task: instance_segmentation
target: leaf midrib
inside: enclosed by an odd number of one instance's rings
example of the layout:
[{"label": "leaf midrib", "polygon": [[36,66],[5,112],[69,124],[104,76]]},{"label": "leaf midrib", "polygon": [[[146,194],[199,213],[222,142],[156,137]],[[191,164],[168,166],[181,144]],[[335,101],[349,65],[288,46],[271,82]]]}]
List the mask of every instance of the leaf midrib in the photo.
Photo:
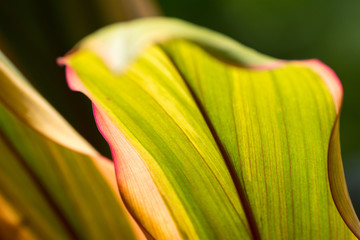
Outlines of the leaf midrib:
[{"label": "leaf midrib", "polygon": [[[210,117],[206,113],[206,111],[199,98],[198,98],[193,90],[186,80],[186,77],[182,73],[174,60],[171,55],[167,52],[166,48],[160,45],[160,47],[164,53],[172,63],[178,74],[180,75],[194,100],[194,101],[200,112],[211,134],[215,141],[221,155],[229,171],[232,180],[234,184],[237,191],[238,196],[242,205],[251,233],[248,234],[254,239],[261,239],[259,230],[255,220],[254,214],[246,197],[245,189],[242,189],[240,180],[236,173],[235,169],[231,162],[230,157],[226,151],[225,148],[221,142],[219,137],[215,130],[214,126],[211,122]],[[201,89],[200,81],[198,81],[199,87]],[[219,183],[222,188],[224,187]],[[198,72],[195,73],[198,74]]]}]

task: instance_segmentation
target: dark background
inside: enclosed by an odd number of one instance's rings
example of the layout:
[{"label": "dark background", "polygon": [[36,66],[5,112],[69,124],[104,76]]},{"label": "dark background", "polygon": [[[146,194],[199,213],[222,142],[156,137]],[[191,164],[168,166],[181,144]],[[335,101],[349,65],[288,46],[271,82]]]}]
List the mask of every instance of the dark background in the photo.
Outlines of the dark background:
[{"label": "dark background", "polygon": [[158,7],[151,7],[148,0],[1,0],[0,5],[0,47],[22,71],[45,98],[59,110],[83,136],[87,139],[104,155],[110,156],[107,144],[98,133],[91,114],[91,106],[86,97],[70,91],[66,85],[63,69],[56,64],[56,57],[62,56],[83,37],[97,29],[110,23],[126,20],[136,17],[153,15],[161,13],[167,16],[177,17],[221,32],[248,46],[273,57],[284,59],[299,59],[318,58],[334,69],[342,81],[344,89],[344,101],[341,118],[341,147],[348,187],[356,210],[360,213],[360,65],[360,0],[354,0],[207,0],[158,0]]}]

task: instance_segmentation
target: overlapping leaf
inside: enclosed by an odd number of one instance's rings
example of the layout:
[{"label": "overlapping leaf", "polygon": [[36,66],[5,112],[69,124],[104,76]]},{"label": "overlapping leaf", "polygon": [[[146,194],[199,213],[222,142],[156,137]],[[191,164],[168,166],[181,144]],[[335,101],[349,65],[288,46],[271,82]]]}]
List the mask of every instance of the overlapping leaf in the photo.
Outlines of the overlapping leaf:
[{"label": "overlapping leaf", "polygon": [[[158,19],[149,19],[121,25],[114,25],[84,40],[75,52],[63,59],[67,67],[69,85],[72,89],[84,92],[93,102],[99,128],[112,147],[120,191],[129,209],[153,238],[228,239],[249,238],[272,239],[355,239],[359,234],[359,222],[348,198],[342,171],[337,136],[331,138],[334,126],[340,110],[342,95],[341,86],[330,70],[318,61],[289,62],[277,61],[254,52],[221,35],[174,20]],[[169,41],[156,46],[151,44],[173,38],[182,38],[187,40]]]},{"label": "overlapping leaf", "polygon": [[141,233],[125,209],[118,195],[114,175],[113,164],[99,155],[85,140],[81,138],[53,108],[39,95],[31,87],[6,59],[0,54],[0,153],[0,239],[134,239],[141,238]]}]

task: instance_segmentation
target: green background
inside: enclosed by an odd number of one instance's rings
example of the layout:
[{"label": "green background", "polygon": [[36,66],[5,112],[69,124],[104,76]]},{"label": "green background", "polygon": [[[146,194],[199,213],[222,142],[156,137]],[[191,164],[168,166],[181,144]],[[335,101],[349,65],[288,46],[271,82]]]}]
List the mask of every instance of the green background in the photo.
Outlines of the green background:
[{"label": "green background", "polygon": [[[355,207],[360,213],[360,79],[360,0],[354,0],[231,0],[158,0],[158,4],[164,15],[180,18],[221,32],[248,46],[273,57],[284,59],[301,59],[318,58],[334,69],[342,81],[344,89],[344,101],[341,119],[341,141],[345,172],[349,189]],[[108,146],[97,131],[92,115],[90,102],[82,94],[71,92],[67,87],[64,74],[64,69],[56,64],[56,57],[62,56],[84,36],[101,27],[113,22],[125,20],[141,15],[135,12],[129,13],[123,5],[125,1],[106,0],[3,0],[0,3],[0,47],[15,63],[23,72],[37,89],[68,119],[77,130],[105,155],[109,156]]]}]

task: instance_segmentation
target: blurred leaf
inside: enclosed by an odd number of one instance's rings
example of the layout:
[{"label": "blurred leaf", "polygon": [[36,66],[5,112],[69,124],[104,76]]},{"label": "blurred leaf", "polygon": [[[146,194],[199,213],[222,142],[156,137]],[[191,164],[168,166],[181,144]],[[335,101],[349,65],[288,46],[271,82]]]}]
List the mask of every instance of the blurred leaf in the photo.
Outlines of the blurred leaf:
[{"label": "blurred leaf", "polygon": [[[75,51],[61,61],[66,64],[69,85],[73,90],[82,91],[93,101],[98,126],[112,148],[120,191],[128,207],[145,229],[155,238],[228,239],[248,238],[275,239],[356,239],[353,233],[359,237],[360,225],[348,197],[342,170],[338,136],[331,137],[340,110],[342,98],[342,87],[335,74],[319,61],[277,61],[257,53],[219,34],[178,21],[165,19],[148,19],[110,26],[88,37],[79,44]],[[173,38],[182,38],[188,41],[168,41],[160,45],[152,45]],[[226,61],[221,61],[207,51]]]},{"label": "blurred leaf", "polygon": [[14,68],[4,56],[0,53],[0,126],[0,207],[0,239],[136,239],[141,233],[125,209],[117,191],[112,163],[98,154],[24,79],[20,73]]},{"label": "blurred leaf", "polygon": [[122,72],[129,62],[133,61],[142,51],[156,42],[165,41],[169,39],[180,38],[185,38],[193,42],[201,45],[209,51],[214,53],[229,61],[234,61],[239,63],[254,64],[264,64],[273,62],[275,59],[259,53],[252,49],[240,44],[233,40],[215,32],[204,28],[198,27],[180,20],[168,18],[166,20],[160,17],[141,19],[128,22],[124,24],[114,24],[99,30],[83,39],[77,46],[83,49],[87,49],[95,52],[107,65],[112,71],[118,74]]},{"label": "blurred leaf", "polygon": [[51,0],[5,0],[0,2],[0,48],[25,75],[36,89],[91,143],[105,154],[108,149],[107,144],[102,142],[94,123],[86,120],[92,117],[86,99],[75,95],[69,91],[64,80],[64,75],[57,65],[55,59],[63,54],[83,37],[104,26],[112,23],[142,17],[157,15],[158,11],[156,5],[153,0],[63,0],[59,1]]}]

